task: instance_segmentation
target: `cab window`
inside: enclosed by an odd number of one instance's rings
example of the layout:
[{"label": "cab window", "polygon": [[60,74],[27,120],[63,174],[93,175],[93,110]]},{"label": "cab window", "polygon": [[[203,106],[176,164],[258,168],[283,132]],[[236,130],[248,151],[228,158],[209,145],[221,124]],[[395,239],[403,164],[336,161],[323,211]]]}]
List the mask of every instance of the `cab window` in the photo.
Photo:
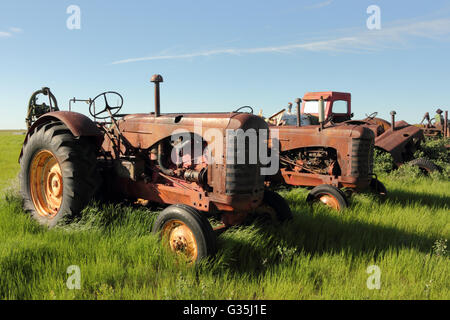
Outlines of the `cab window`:
[{"label": "cab window", "polygon": [[333,113],[338,114],[347,114],[348,112],[348,102],[344,100],[337,100],[333,102],[332,111]]}]

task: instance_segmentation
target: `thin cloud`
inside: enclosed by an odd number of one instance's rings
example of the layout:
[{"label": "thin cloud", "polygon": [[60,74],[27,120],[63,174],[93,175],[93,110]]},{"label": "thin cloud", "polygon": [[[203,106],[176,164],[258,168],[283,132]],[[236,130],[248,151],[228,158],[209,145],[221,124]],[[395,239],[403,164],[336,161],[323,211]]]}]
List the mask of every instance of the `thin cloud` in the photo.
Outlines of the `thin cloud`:
[{"label": "thin cloud", "polygon": [[13,34],[17,33],[21,33],[24,31],[20,28],[15,27],[11,27],[10,26],[9,31],[0,31],[0,38],[8,38],[13,36]]},{"label": "thin cloud", "polygon": [[330,0],[322,2],[312,5],[305,7],[308,9],[315,9],[322,8],[328,6],[332,3],[333,3],[334,0]]},{"label": "thin cloud", "polygon": [[0,38],[5,38],[10,37],[13,35],[9,32],[0,31]]},{"label": "thin cloud", "polygon": [[450,34],[450,18],[437,19],[422,21],[404,21],[393,24],[389,26],[382,26],[381,30],[370,30],[354,32],[354,35],[338,37],[334,39],[329,39],[283,45],[251,48],[231,48],[211,50],[193,53],[157,55],[119,60],[111,64],[120,64],[144,61],[180,59],[186,59],[198,57],[205,57],[224,54],[235,55],[239,55],[263,53],[288,53],[296,51],[333,52],[368,52],[380,50],[390,47],[398,47],[407,44],[411,38],[426,38],[436,40],[448,39]]},{"label": "thin cloud", "polygon": [[11,27],[10,30],[11,31],[15,33],[20,33],[24,31],[20,28],[15,27]]}]

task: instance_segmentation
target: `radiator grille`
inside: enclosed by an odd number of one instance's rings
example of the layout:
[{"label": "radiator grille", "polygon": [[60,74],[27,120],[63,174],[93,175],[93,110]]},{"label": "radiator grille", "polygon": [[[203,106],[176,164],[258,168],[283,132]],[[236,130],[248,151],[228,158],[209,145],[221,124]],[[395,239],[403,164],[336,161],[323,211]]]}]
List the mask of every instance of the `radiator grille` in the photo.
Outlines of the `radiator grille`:
[{"label": "radiator grille", "polygon": [[352,176],[361,177],[366,177],[373,172],[373,150],[374,148],[372,140],[364,139],[352,139],[352,161],[351,170]]},{"label": "radiator grille", "polygon": [[[261,174],[261,166],[258,158],[256,164],[252,164],[249,160],[249,144],[246,140],[245,149],[245,163],[243,164],[238,163],[238,159],[237,142],[236,137],[233,136],[228,139],[236,139],[231,143],[227,143],[227,160],[228,162],[226,168],[226,178],[225,182],[226,194],[230,195],[235,194],[251,194],[259,191],[264,188],[264,181],[265,177]],[[231,163],[230,159],[234,159]]]}]

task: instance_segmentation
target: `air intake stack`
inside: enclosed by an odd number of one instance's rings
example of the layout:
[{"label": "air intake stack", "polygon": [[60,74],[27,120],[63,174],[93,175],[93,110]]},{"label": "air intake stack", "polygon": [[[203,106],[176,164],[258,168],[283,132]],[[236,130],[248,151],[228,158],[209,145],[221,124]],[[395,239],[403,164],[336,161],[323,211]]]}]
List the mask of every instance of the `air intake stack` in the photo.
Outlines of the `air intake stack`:
[{"label": "air intake stack", "polygon": [[155,117],[159,117],[160,115],[160,96],[159,83],[164,81],[161,75],[157,74],[156,74],[152,76],[151,81],[152,82],[155,84]]}]

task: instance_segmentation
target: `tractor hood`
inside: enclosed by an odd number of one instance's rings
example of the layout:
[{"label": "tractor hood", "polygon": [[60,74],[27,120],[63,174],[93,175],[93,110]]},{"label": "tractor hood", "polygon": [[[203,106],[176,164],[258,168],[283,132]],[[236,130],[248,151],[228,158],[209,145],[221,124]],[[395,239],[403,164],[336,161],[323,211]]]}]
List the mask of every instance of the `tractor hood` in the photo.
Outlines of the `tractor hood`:
[{"label": "tractor hood", "polygon": [[261,117],[247,113],[235,113],[185,113],[163,114],[157,117],[153,114],[137,114],[129,115],[118,121],[120,130],[133,145],[138,146],[143,149],[149,148],[155,143],[181,130],[195,133],[205,137],[211,134],[212,130],[207,133],[208,129],[220,130],[225,137],[226,130],[235,130],[240,129],[244,130],[253,129],[257,130],[262,129],[268,129],[268,125]]},{"label": "tractor hood", "polygon": [[334,141],[341,140],[361,139],[366,140],[373,140],[375,136],[373,132],[367,127],[354,124],[344,123],[326,127],[322,129],[317,125],[306,126],[302,127],[292,126],[270,126],[271,135],[273,138],[275,130],[277,129],[281,147],[280,151],[284,151],[307,146],[324,146],[334,144]]}]

